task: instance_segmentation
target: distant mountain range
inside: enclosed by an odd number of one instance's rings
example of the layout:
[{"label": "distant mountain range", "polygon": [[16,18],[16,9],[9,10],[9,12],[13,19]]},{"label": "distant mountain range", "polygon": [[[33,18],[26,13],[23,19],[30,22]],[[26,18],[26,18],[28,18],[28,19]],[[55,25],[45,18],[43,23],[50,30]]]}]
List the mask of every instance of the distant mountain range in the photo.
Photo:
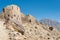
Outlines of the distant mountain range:
[{"label": "distant mountain range", "polygon": [[56,29],[60,30],[60,23],[59,22],[48,19],[43,19],[39,21],[41,22],[39,23],[47,25],[50,27],[52,27]]}]

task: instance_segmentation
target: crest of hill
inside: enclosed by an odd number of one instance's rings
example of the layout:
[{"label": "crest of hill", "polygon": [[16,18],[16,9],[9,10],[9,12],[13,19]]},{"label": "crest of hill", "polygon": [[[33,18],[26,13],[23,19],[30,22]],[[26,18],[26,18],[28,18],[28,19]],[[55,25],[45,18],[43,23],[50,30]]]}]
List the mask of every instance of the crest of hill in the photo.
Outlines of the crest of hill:
[{"label": "crest of hill", "polygon": [[29,15],[28,13],[27,18],[30,18],[36,20],[36,18],[34,18],[30,13]]},{"label": "crest of hill", "polygon": [[[8,5],[7,7],[4,8],[2,14],[1,14],[2,17],[0,19],[2,19],[2,20],[0,20],[0,23],[2,23],[2,24],[0,24],[0,30],[1,31],[0,34],[1,36],[0,36],[0,39],[2,39],[2,40],[60,40],[60,31],[57,30],[54,30],[54,28],[51,27],[49,27],[47,25],[41,24],[40,23],[37,24],[36,22],[36,19],[33,16],[29,14],[26,16],[24,14],[21,13],[20,9],[19,9],[19,7],[15,5]],[[2,22],[3,19],[6,19]],[[2,27],[2,30],[1,30],[1,27]],[[3,35],[3,33],[5,34]],[[6,31],[5,31],[6,30]],[[6,34],[6,35],[5,35]],[[4,39],[3,39],[4,38]],[[6,38],[6,39],[5,39]]]}]

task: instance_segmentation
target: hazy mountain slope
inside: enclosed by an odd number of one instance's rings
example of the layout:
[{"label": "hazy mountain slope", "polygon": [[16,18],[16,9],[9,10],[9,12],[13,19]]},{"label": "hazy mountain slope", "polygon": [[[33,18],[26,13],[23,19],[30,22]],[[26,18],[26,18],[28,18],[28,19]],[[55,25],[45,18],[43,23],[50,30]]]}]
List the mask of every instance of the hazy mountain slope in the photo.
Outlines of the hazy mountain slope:
[{"label": "hazy mountain slope", "polygon": [[49,19],[43,19],[39,21],[41,22],[39,23],[47,25],[50,27],[54,27],[56,29],[60,30],[60,23]]}]

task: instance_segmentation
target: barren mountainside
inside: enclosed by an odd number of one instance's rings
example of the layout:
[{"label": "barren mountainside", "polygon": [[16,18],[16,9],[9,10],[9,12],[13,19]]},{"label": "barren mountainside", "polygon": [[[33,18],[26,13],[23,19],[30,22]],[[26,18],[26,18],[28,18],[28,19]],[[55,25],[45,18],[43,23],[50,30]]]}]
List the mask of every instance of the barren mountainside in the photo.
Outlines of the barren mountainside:
[{"label": "barren mountainside", "polygon": [[48,27],[48,25],[42,24],[37,22],[39,21],[35,20],[37,19],[32,16],[33,15],[28,14],[27,16],[25,15],[21,12],[19,7],[15,5],[9,5],[5,7],[4,7],[1,14],[0,15],[0,40],[60,40],[60,30],[58,30],[52,27]]},{"label": "barren mountainside", "polygon": [[47,25],[50,27],[52,27],[58,30],[60,30],[60,23],[46,18],[39,21],[41,22],[39,23]]}]

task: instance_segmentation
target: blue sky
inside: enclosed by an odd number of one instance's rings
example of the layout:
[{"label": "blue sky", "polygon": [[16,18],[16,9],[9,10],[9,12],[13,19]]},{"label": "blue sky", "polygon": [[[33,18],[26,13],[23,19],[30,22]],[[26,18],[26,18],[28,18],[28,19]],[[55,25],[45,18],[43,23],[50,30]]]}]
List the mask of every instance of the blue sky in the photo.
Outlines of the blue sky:
[{"label": "blue sky", "polygon": [[25,14],[26,15],[29,13],[30,14],[34,16],[34,18],[35,16],[37,20],[41,20],[42,18],[46,18],[58,21],[60,21],[60,0],[0,0],[0,14],[2,11],[3,7],[8,6],[6,5],[14,4],[19,6],[21,10],[21,12]]}]

